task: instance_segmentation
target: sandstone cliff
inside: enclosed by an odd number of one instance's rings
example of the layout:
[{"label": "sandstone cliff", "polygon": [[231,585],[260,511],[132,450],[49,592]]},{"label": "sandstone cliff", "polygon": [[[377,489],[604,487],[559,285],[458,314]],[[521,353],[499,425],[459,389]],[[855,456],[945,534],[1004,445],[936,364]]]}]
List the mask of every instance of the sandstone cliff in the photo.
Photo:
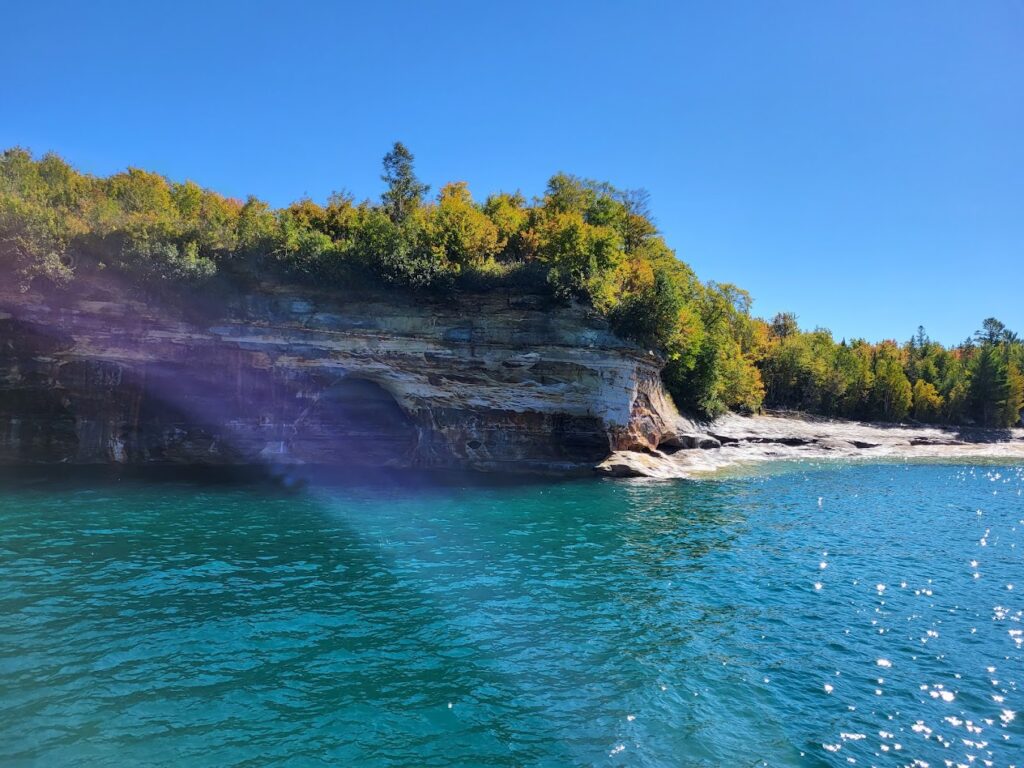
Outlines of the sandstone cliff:
[{"label": "sandstone cliff", "polygon": [[660,384],[658,359],[613,335],[602,320],[586,308],[557,306],[539,297],[509,298],[502,294],[474,295],[440,301],[389,293],[328,294],[312,290],[263,287],[244,294],[226,293],[213,310],[180,301],[158,301],[95,282],[73,293],[22,294],[0,287],[0,464],[301,464],[553,473],[587,471],[615,450],[650,451],[671,437],[677,414]]}]

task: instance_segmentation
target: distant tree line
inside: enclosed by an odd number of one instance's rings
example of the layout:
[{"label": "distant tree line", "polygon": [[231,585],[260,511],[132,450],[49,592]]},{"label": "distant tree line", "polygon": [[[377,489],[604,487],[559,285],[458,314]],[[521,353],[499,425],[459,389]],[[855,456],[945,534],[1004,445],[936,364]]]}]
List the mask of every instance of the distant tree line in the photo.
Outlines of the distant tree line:
[{"label": "distant tree line", "polygon": [[76,278],[100,272],[119,274],[134,284],[155,287],[199,286],[212,280],[306,282],[323,287],[373,285],[440,294],[461,290],[546,293],[556,300],[585,302],[608,318],[613,330],[664,356],[664,381],[680,408],[705,417],[731,410],[754,412],[766,405],[848,417],[1004,426],[1016,423],[1024,406],[1024,354],[1020,339],[991,319],[975,338],[951,350],[928,340],[922,331],[906,345],[834,342],[828,331],[801,332],[793,315],[779,315],[770,323],[750,316],[751,296],[733,285],[701,282],[664,242],[650,216],[646,194],[564,174],[552,176],[542,197],[530,201],[518,193],[497,193],[478,204],[464,182],[447,183],[433,199],[415,174],[413,155],[399,142],[384,158],[385,189],[379,204],[334,193],[324,206],[306,198],[277,211],[253,196],[244,201],[227,198],[188,181],[181,183],[135,168],[103,179],[80,173],[52,153],[37,159],[21,148],[9,149],[0,156],[0,273],[26,290],[39,280],[73,290]]},{"label": "distant tree line", "polygon": [[793,314],[779,314],[763,328],[764,345],[760,348],[758,363],[765,386],[765,403],[772,407],[797,409],[831,416],[899,422],[909,417],[919,422],[1007,427],[1019,423],[1024,405],[1024,343],[995,318],[986,319],[981,330],[951,349],[929,339],[922,327],[903,345],[891,340],[875,344],[860,340],[835,342],[827,330],[800,332]]}]

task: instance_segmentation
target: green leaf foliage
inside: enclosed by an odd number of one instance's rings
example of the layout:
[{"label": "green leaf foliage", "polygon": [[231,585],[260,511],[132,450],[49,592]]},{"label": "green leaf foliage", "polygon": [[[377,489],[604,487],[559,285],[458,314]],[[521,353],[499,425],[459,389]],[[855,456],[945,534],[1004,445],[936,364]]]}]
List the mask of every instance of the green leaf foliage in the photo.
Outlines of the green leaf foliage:
[{"label": "green leaf foliage", "polygon": [[413,154],[398,142],[383,160],[385,188],[379,204],[334,193],[324,206],[306,198],[277,211],[253,196],[243,202],[226,198],[191,181],[175,182],[135,167],[103,179],[80,173],[52,153],[38,158],[18,147],[0,154],[0,276],[25,291],[43,283],[73,292],[77,282],[101,271],[146,288],[202,285],[214,280],[304,282],[327,290],[363,284],[444,295],[466,290],[541,295],[553,302],[578,302],[605,316],[614,331],[663,363],[663,380],[679,407],[698,416],[711,417],[729,410],[756,412],[765,407],[798,409],[830,416],[895,421],[906,419],[1003,427],[1018,423],[1024,403],[1024,346],[1000,321],[990,317],[970,341],[951,349],[930,341],[922,328],[907,344],[835,341],[827,330],[801,331],[794,314],[781,313],[769,322],[751,316],[751,296],[733,285],[702,283],[665,243],[649,213],[647,193],[560,173],[553,175],[540,199],[528,200],[519,193],[497,193],[478,204],[465,182],[446,183],[434,200],[415,172]]}]

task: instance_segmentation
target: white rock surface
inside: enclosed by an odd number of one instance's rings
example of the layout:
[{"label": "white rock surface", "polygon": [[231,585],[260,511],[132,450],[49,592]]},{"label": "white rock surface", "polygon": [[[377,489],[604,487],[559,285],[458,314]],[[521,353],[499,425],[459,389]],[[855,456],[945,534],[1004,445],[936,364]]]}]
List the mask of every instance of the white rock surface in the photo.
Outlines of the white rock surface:
[{"label": "white rock surface", "polygon": [[[618,451],[597,466],[600,473],[615,477],[692,478],[708,477],[722,471],[772,461],[815,459],[1002,459],[1015,462],[1024,460],[1024,429],[998,430],[875,424],[785,415],[742,416],[731,414],[701,426],[704,434],[720,443],[721,447],[648,452]],[[697,425],[681,419],[676,430],[693,436]]]}]

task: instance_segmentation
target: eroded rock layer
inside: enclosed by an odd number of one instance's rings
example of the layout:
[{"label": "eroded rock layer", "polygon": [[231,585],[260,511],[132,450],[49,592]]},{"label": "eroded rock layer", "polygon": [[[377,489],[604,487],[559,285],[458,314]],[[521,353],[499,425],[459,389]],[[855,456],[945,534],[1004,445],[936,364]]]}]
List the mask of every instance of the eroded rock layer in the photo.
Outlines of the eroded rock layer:
[{"label": "eroded rock layer", "polygon": [[347,296],[267,288],[225,298],[220,306],[199,308],[181,300],[156,302],[97,284],[75,293],[25,294],[0,289],[0,464],[311,464],[353,467],[402,467],[555,473],[587,471],[614,450],[652,450],[671,436],[677,415],[660,385],[658,360],[611,334],[602,320],[584,308],[556,306],[538,297],[466,296],[457,301],[360,293]]}]

